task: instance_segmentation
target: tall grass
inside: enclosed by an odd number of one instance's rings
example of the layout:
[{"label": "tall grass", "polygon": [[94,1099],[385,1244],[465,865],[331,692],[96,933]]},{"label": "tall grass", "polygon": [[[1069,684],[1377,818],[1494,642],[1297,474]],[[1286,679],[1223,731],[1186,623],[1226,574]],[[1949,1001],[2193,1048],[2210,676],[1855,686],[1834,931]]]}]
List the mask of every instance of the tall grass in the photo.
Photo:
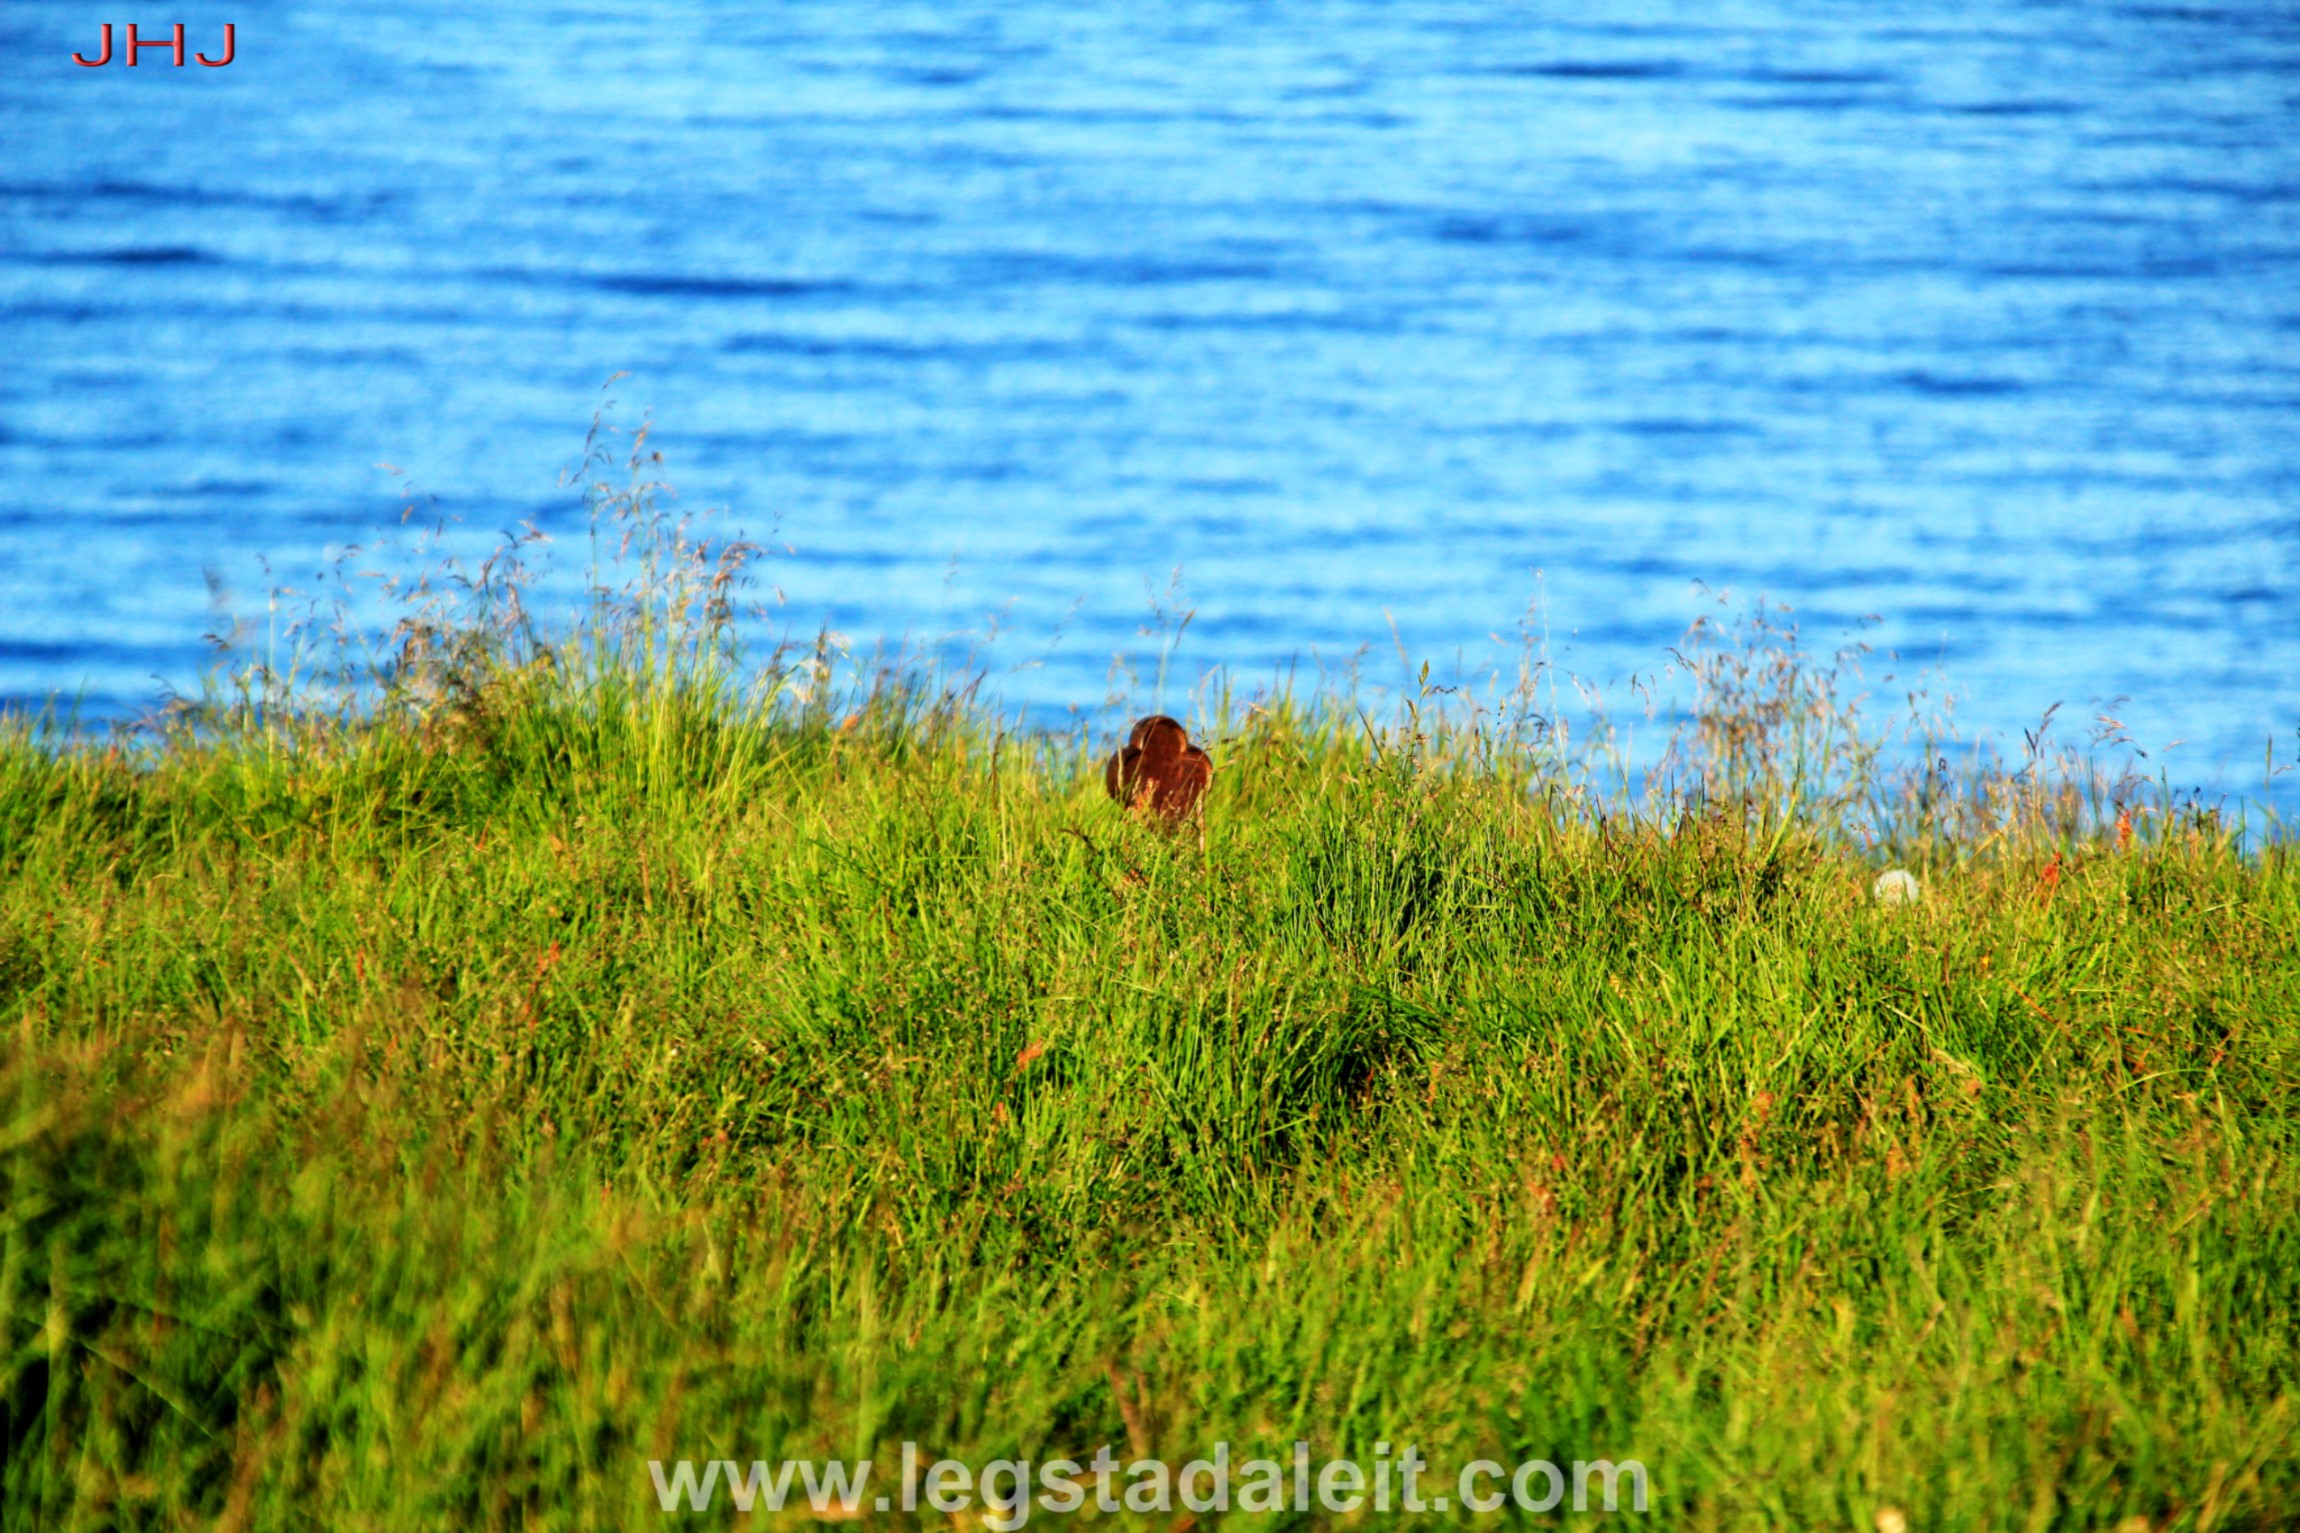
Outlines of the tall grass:
[{"label": "tall grass", "polygon": [[[930,674],[842,686],[819,647],[746,666],[730,640],[743,551],[706,545],[655,509],[642,439],[596,507],[641,574],[555,637],[531,617],[508,559],[434,592],[364,669],[246,669],[139,741],[85,744],[0,725],[0,1413],[0,1527],[625,1527],[660,1518],[647,1459],[932,1456],[1084,1460],[1102,1442],[1169,1459],[1413,1441],[1430,1461],[1640,1459],[1661,1527],[2271,1528],[2300,1508],[2300,1161],[2288,1103],[2300,1066],[2300,885],[2282,845],[2243,853],[2229,827],[2062,760],[1896,776],[1851,705],[1843,664],[1810,660],[1775,617],[1686,654],[1703,687],[1693,726],[1642,800],[1597,790],[1591,757],[1426,691],[1387,729],[1331,697],[1216,701],[1204,846],[1132,822],[1101,797],[1097,741],[1017,733]],[[1884,856],[1921,866],[1924,900],[1881,908],[1866,886]]]}]

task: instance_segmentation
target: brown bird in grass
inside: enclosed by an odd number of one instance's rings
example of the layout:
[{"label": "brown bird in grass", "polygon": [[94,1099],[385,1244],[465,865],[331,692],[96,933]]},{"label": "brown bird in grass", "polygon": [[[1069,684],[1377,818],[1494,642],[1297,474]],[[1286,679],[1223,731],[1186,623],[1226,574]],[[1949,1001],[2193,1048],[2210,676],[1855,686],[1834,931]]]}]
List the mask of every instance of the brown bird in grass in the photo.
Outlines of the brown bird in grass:
[{"label": "brown bird in grass", "polygon": [[1171,824],[1179,825],[1194,816],[1212,775],[1212,762],[1206,752],[1191,743],[1184,727],[1170,716],[1154,715],[1135,722],[1128,743],[1108,760],[1104,780],[1109,796],[1130,808],[1145,805]]}]

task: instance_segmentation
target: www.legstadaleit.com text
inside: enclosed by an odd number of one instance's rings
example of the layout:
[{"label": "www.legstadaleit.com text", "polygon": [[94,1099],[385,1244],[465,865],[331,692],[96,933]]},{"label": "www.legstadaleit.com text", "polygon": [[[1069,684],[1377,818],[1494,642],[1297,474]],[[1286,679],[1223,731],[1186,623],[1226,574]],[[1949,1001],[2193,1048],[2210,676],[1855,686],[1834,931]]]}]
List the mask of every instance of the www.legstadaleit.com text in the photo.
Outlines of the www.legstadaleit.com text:
[{"label": "www.legstadaleit.com text", "polygon": [[1393,1456],[1388,1442],[1377,1443],[1371,1461],[1336,1458],[1313,1464],[1308,1443],[1296,1441],[1284,1460],[1262,1457],[1234,1461],[1227,1442],[1177,1468],[1158,1458],[1121,1462],[1107,1443],[1086,1459],[999,1459],[975,1467],[953,1459],[924,1462],[916,1443],[904,1443],[898,1482],[872,1493],[873,1461],[648,1460],[648,1470],[661,1510],[781,1511],[797,1492],[809,1509],[822,1514],[930,1510],[946,1513],[980,1509],[986,1526],[1000,1533],[1022,1528],[1035,1511],[1062,1516],[1093,1505],[1098,1511],[1170,1512],[1178,1505],[1191,1512],[1372,1511],[1407,1515],[1497,1511],[1507,1506],[1532,1514],[1596,1509],[1645,1512],[1649,1496],[1649,1472],[1637,1460],[1527,1460],[1509,1468],[1492,1459],[1473,1460],[1450,1479],[1429,1475],[1430,1466],[1409,1442]]}]

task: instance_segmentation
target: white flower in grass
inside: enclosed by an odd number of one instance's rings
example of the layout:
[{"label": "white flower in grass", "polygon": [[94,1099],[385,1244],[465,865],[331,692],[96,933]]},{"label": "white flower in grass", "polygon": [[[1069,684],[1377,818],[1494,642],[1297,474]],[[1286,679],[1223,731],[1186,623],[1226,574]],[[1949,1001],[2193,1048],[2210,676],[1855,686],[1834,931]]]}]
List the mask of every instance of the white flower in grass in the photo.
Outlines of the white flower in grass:
[{"label": "white flower in grass", "polygon": [[1879,874],[1872,886],[1873,899],[1881,903],[1891,905],[1915,903],[1921,896],[1921,887],[1916,877],[1906,870],[1892,869]]}]

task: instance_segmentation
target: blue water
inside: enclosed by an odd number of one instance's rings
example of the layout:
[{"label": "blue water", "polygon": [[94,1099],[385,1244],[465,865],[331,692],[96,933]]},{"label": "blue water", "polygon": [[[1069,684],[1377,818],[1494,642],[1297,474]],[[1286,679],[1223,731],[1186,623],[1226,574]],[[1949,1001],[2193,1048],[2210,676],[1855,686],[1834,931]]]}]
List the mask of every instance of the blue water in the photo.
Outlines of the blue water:
[{"label": "blue water", "polygon": [[680,501],[776,537],[777,627],[975,650],[1002,696],[1050,715],[1157,689],[1156,605],[1195,614],[1166,666],[1169,708],[1214,670],[1250,690],[1289,665],[1397,685],[1402,647],[1445,679],[1516,666],[1529,603],[1555,663],[1642,717],[1630,690],[1720,590],[1789,604],[1816,646],[1862,637],[1881,698],[1928,670],[1973,731],[2114,712],[2175,776],[2257,794],[2267,742],[2293,759],[2300,713],[2300,9],[2266,4],[1612,5],[1602,25],[1505,4],[973,5],[238,5],[189,20],[195,49],[239,37],[229,68],[94,68],[101,8],[10,0],[0,43],[0,698],[80,693],[90,714],[131,715],[201,671],[212,567],[260,612],[265,569],[290,582],[397,521],[397,464],[475,539],[531,517],[581,566],[581,506],[559,483],[611,372],[628,415],[650,408]]}]

